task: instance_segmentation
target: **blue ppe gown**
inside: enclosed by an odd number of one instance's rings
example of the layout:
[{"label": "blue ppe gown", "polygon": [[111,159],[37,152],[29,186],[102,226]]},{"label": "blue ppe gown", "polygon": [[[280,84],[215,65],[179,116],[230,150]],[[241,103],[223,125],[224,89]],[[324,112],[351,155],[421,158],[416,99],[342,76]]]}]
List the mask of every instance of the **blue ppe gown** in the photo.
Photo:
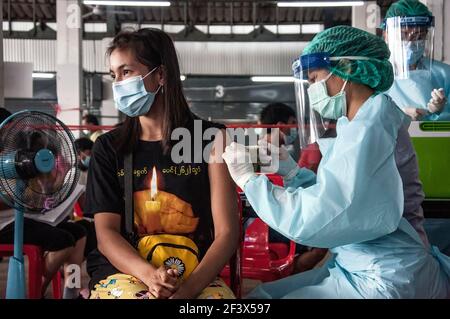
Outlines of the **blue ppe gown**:
[{"label": "blue ppe gown", "polygon": [[404,205],[402,181],[395,163],[395,149],[398,132],[407,120],[403,112],[384,94],[369,97],[351,122],[344,116],[337,121],[337,138],[323,139],[319,143],[323,157],[316,176],[309,170],[299,169],[297,175],[286,183],[286,188],[275,186],[263,175],[251,178],[244,187],[245,194],[259,217],[270,226],[285,236],[301,244],[316,247],[330,248],[333,256],[324,266],[277,281],[260,285],[249,294],[247,298],[445,298],[450,296],[450,259],[434,247],[430,248],[425,245],[409,222],[403,217]]},{"label": "blue ppe gown", "polygon": [[429,64],[426,60],[424,64],[426,67],[422,70],[414,70],[410,71],[410,79],[396,79],[390,89],[386,92],[400,108],[413,107],[423,109],[427,109],[427,105],[431,97],[431,93],[433,89],[443,88],[447,99],[447,101],[442,112],[426,115],[422,120],[427,120],[450,121],[450,65],[437,61],[433,60],[431,68],[431,78],[430,73],[426,68],[429,68]]}]

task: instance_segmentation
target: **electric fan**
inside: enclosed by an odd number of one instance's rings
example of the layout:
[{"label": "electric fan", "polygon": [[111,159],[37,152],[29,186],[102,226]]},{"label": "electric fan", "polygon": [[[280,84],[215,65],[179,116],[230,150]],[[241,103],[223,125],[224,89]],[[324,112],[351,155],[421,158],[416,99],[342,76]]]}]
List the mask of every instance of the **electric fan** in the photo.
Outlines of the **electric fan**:
[{"label": "electric fan", "polygon": [[25,283],[23,249],[23,229],[24,213],[42,214],[56,207],[69,197],[78,182],[77,158],[73,135],[67,127],[59,120],[45,113],[27,110],[13,114],[0,124],[0,193],[4,202],[15,209],[14,255],[10,259],[7,282],[6,297],[10,299],[25,299]]}]

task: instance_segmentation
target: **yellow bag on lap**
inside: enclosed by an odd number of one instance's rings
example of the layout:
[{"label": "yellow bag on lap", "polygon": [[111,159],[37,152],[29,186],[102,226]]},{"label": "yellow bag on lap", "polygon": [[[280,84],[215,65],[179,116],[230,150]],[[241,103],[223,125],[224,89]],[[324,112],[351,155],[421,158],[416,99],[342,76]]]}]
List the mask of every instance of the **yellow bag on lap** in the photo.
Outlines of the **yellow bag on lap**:
[{"label": "yellow bag on lap", "polygon": [[199,252],[197,245],[189,238],[185,236],[168,234],[158,234],[156,235],[149,235],[140,239],[138,243],[138,250],[141,256],[149,261],[154,266],[158,268],[163,265],[169,268],[177,269],[179,278],[183,280],[187,279],[188,277],[197,266],[199,262],[198,256]]}]

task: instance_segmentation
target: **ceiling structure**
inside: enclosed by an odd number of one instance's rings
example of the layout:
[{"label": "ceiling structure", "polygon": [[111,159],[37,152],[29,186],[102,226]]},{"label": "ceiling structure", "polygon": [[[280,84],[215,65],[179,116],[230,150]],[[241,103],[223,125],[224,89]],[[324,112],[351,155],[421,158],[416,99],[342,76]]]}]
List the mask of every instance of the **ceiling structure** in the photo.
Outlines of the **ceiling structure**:
[{"label": "ceiling structure", "polygon": [[[211,35],[209,31],[212,26],[253,26],[254,32],[246,36],[231,36],[235,38],[240,37],[245,41],[257,37],[263,40],[271,35],[264,35],[264,26],[271,25],[276,25],[276,37],[279,37],[278,26],[295,24],[302,25],[322,25],[326,28],[335,25],[351,25],[351,19],[352,11],[350,7],[332,8],[313,7],[309,8],[281,8],[277,6],[277,1],[232,1],[180,0],[171,2],[170,7],[147,7],[101,6],[95,10],[86,5],[82,5],[82,15],[86,15],[83,22],[88,23],[104,22],[108,24],[108,34],[115,33],[121,29],[121,25],[125,23],[140,25],[144,24],[169,25],[181,25],[185,27],[179,38],[197,38],[197,40],[206,40],[217,37],[217,35]],[[3,21],[11,23],[16,21],[33,22],[35,26],[33,36],[45,34],[46,24],[56,22],[56,0],[3,0]],[[377,2],[381,9],[382,17],[393,0],[378,0]],[[313,35],[305,35],[300,31],[298,35],[290,36],[291,40],[309,40]],[[195,26],[204,25],[207,29],[206,36],[201,34]],[[17,37],[17,33],[10,31],[4,37]],[[52,29],[46,35],[51,37]],[[93,10],[96,14],[92,14]]]}]

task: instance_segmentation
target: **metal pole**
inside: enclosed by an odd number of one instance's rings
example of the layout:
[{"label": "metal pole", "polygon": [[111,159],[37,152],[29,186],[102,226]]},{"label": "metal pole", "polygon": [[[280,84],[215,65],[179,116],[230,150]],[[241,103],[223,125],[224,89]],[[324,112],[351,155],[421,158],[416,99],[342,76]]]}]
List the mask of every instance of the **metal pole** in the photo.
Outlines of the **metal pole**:
[{"label": "metal pole", "polygon": [[36,17],[36,0],[33,0],[33,35],[35,36],[37,34]]},{"label": "metal pole", "polygon": [[188,1],[186,0],[184,3],[184,20],[185,30],[184,34],[186,38],[189,32],[188,23],[187,24],[188,6]]},{"label": "metal pole", "polygon": [[232,1],[230,4],[230,29],[231,27],[230,35],[232,39],[233,37],[233,32],[234,16],[234,5]]},{"label": "metal pole", "polygon": [[11,9],[11,0],[8,0],[8,30],[9,28],[8,32],[10,36],[12,33],[12,26]]},{"label": "metal pole", "polygon": [[207,4],[207,36],[209,39],[210,35],[210,31],[211,15],[211,4],[209,1]]}]

